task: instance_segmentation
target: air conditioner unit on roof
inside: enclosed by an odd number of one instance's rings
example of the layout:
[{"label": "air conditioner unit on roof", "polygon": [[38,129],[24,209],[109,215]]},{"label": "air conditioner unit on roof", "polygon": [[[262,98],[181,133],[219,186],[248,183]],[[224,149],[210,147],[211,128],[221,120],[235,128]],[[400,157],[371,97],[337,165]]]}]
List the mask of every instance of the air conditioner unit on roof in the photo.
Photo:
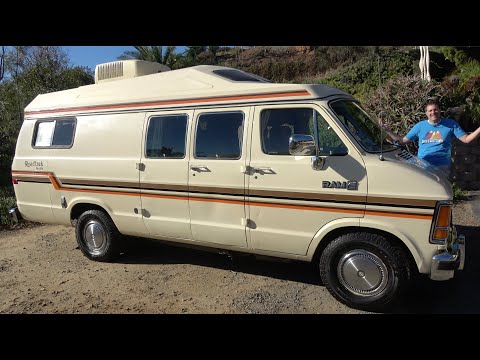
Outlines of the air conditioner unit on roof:
[{"label": "air conditioner unit on roof", "polygon": [[167,66],[162,64],[140,60],[120,60],[122,61],[117,61],[100,64],[97,65],[95,69],[95,84],[111,81],[121,80],[146,75],[172,70]]}]

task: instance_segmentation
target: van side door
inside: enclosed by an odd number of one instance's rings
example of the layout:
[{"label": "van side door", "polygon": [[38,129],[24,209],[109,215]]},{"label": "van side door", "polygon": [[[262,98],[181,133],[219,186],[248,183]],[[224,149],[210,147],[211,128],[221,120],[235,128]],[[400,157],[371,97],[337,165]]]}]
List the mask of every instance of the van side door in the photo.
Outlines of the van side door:
[{"label": "van side door", "polygon": [[188,144],[188,130],[193,114],[193,110],[168,111],[147,113],[143,141],[142,157],[140,165],[140,180],[143,221],[151,235],[164,238],[169,238],[191,240],[190,217],[188,199],[188,163],[189,159]]},{"label": "van side door", "polygon": [[195,241],[218,244],[235,247],[246,247],[245,218],[245,169],[247,154],[247,130],[250,111],[250,107],[233,107],[218,109],[204,109],[195,111],[195,121],[192,133],[192,153],[189,165],[189,196],[192,236]]},{"label": "van side door", "polygon": [[[310,243],[319,229],[328,223],[343,218],[359,218],[364,216],[367,191],[367,180],[364,162],[358,152],[323,109],[315,104],[291,104],[289,105],[272,105],[255,107],[252,129],[251,157],[249,164],[248,189],[248,241],[254,249],[300,255],[306,255]],[[326,159],[322,170],[312,169],[312,156],[295,156],[289,154],[289,137],[294,134],[314,135],[314,110],[316,114],[320,144],[320,154]]]}]

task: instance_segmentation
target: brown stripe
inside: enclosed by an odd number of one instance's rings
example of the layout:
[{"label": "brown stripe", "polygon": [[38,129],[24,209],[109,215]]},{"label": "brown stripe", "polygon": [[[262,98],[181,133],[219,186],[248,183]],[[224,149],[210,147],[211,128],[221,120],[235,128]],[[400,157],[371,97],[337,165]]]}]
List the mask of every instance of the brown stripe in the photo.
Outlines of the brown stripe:
[{"label": "brown stripe", "polygon": [[310,205],[291,205],[275,203],[257,202],[246,202],[246,204],[253,206],[269,207],[282,208],[293,209],[318,211],[333,212],[350,213],[364,215],[364,210],[347,209],[339,208],[325,207],[321,207]]},{"label": "brown stripe", "polygon": [[198,197],[189,197],[188,199],[191,201],[213,202],[219,203],[234,204],[241,205],[245,205],[246,203],[242,200],[243,201],[232,200],[222,199],[210,198],[202,197],[204,198]]},{"label": "brown stripe", "polygon": [[141,196],[143,197],[160,198],[164,199],[183,200],[188,200],[188,195],[186,194],[185,196],[171,195],[163,195],[146,193],[142,193]]},{"label": "brown stripe", "polygon": [[311,94],[305,90],[298,90],[300,91],[282,92],[274,92],[258,94],[230,96],[193,98],[177,100],[154,101],[150,102],[138,102],[103,105],[94,106],[76,107],[52,109],[48,110],[31,111],[25,112],[25,115],[29,115],[64,112],[72,112],[96,110],[100,110],[124,108],[130,108],[148,106],[159,106],[181,104],[200,103],[204,103],[222,101],[247,100],[285,97],[302,96],[310,96]]},{"label": "brown stripe", "polygon": [[36,176],[30,176],[14,175],[16,176],[12,176],[13,181],[14,180],[23,181],[33,182],[44,183],[49,183],[50,181],[48,178]]},{"label": "brown stripe", "polygon": [[[398,213],[382,211],[368,210],[369,211],[350,209],[345,209],[330,207],[321,207],[313,205],[292,205],[275,203],[259,202],[237,200],[217,199],[205,197],[196,197],[150,194],[146,193],[142,194],[138,192],[111,191],[88,189],[80,189],[64,187],[58,182],[54,174],[49,172],[38,172],[16,171],[12,171],[12,177],[22,176],[37,181],[43,178],[39,176],[47,176],[56,190],[76,192],[82,192],[108,194],[130,196],[140,196],[169,199],[199,201],[232,204],[279,208],[305,210],[346,213],[364,215],[362,214],[370,215],[418,219],[425,220],[432,220],[433,216],[431,215],[404,213]],[[29,177],[25,175],[34,175]]]},{"label": "brown stripe", "polygon": [[98,186],[121,187],[138,188],[138,182],[127,182],[111,181],[91,180],[87,180],[67,179],[63,178],[58,180],[62,186],[63,184],[74,185],[85,185]]},{"label": "brown stripe", "polygon": [[367,200],[367,204],[371,204],[394,205],[400,205],[419,206],[430,207],[435,208],[437,201],[433,200],[407,199],[391,198],[382,197],[368,196]]},{"label": "brown stripe", "polygon": [[332,200],[354,202],[360,203],[364,204],[366,200],[366,195],[362,196],[349,195],[333,194],[306,193],[300,192],[273,191],[258,190],[249,190],[249,195],[265,197],[276,197],[296,199],[300,200],[305,199],[320,200]]},{"label": "brown stripe", "polygon": [[162,184],[142,183],[140,186],[141,189],[166,190],[164,191],[188,191],[188,186],[186,185],[182,185]]},{"label": "brown stripe", "polygon": [[234,188],[224,188],[214,187],[194,186],[190,186],[190,191],[206,193],[222,194],[227,195],[231,194],[232,195],[244,195],[245,193],[244,189]]}]

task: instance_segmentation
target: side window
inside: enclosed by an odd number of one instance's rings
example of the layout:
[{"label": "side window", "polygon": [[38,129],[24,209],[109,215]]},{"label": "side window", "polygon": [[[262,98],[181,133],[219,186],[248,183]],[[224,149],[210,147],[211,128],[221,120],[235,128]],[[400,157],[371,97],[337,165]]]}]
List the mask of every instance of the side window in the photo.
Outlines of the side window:
[{"label": "side window", "polygon": [[344,156],[348,154],[348,149],[336,133],[330,126],[324,118],[317,112],[318,133],[319,139],[319,151],[321,156]]},{"label": "side window", "polygon": [[53,138],[52,142],[52,146],[63,147],[70,147],[73,143],[73,139],[75,127],[75,121],[71,120],[57,120],[55,125],[55,129]]},{"label": "side window", "polygon": [[75,119],[60,119],[56,120],[41,120],[36,123],[32,144],[35,148],[70,148],[73,144],[75,131],[76,121]]},{"label": "side window", "polygon": [[[261,117],[260,121],[261,131],[262,150],[265,154],[274,155],[290,155],[289,150],[289,139],[292,134],[301,134],[314,136],[313,115],[313,110],[310,108],[283,108],[281,109],[269,109],[261,111]],[[318,131],[320,155],[345,155],[349,152],[344,144],[322,116],[317,112]]]},{"label": "side window", "polygon": [[188,116],[183,114],[179,115],[155,116],[150,118],[147,132],[146,151],[146,158],[185,158],[186,135]]},{"label": "side window", "polygon": [[244,116],[243,112],[225,112],[223,113],[207,113],[199,115],[197,123],[195,149],[195,158],[224,159],[240,159],[242,145]]}]

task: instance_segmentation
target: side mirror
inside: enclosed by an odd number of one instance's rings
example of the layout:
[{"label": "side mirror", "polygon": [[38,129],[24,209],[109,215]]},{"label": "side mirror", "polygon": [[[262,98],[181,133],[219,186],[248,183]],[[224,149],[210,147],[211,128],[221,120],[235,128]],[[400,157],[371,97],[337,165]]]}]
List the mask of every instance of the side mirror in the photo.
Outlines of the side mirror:
[{"label": "side mirror", "polygon": [[315,155],[316,151],[315,142],[314,137],[310,135],[296,134],[292,134],[289,139],[289,153],[292,155],[304,155],[306,156]]}]

